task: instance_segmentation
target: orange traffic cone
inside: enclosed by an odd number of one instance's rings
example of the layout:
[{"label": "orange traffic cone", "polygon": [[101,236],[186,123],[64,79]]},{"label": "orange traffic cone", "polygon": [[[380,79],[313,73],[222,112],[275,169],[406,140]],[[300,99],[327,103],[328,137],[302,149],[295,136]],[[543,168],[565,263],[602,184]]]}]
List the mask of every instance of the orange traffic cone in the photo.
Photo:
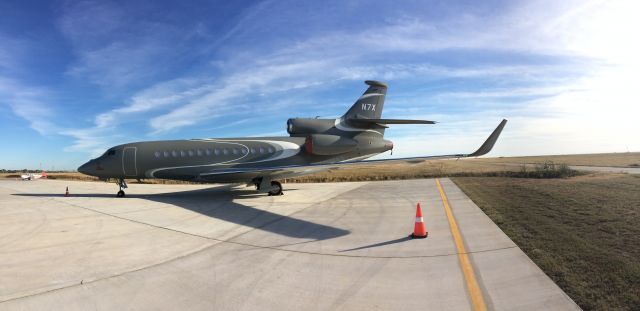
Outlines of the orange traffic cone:
[{"label": "orange traffic cone", "polygon": [[65,197],[66,197],[70,196],[68,188],[68,187],[67,185],[65,193]]},{"label": "orange traffic cone", "polygon": [[414,231],[411,235],[411,238],[425,238],[428,236],[422,214],[420,203],[417,203],[416,212]]}]

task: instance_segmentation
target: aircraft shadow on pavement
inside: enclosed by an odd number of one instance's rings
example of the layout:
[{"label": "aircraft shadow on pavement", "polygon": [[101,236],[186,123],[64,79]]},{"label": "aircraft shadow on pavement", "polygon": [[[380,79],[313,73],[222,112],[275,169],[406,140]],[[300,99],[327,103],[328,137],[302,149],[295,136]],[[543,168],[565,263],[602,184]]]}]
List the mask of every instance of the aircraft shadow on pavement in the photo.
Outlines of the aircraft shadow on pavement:
[{"label": "aircraft shadow on pavement", "polygon": [[[256,191],[235,189],[231,186],[224,186],[204,189],[145,195],[129,194],[124,198],[118,198],[118,200],[137,199],[144,199],[176,206],[210,217],[229,222],[276,234],[294,238],[320,240],[332,239],[349,234],[350,231],[272,212],[264,209],[260,209],[238,203],[244,199],[267,196]],[[36,193],[20,193],[13,195],[31,197],[64,197],[64,194]],[[95,198],[115,198],[115,194],[100,194],[72,194],[72,197]],[[277,204],[269,208],[277,212]]]},{"label": "aircraft shadow on pavement", "polygon": [[409,236],[408,236],[396,239],[377,243],[363,246],[344,250],[338,251],[341,252],[346,252],[359,250],[363,249],[374,248],[383,246],[388,245],[400,243],[408,241],[413,239]]}]

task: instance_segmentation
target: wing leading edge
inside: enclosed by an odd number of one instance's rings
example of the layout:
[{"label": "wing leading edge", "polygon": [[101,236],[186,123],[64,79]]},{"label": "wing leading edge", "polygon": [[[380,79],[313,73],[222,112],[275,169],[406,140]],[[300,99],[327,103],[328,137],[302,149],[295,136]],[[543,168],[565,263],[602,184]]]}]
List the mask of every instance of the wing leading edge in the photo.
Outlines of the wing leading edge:
[{"label": "wing leading edge", "polygon": [[371,165],[387,163],[418,163],[429,160],[456,158],[478,157],[486,154],[491,151],[508,120],[504,119],[501,122],[480,147],[475,152],[467,154],[458,154],[427,156],[413,157],[390,159],[369,160],[355,161],[302,165],[282,166],[266,168],[233,168],[200,174],[200,178],[207,179],[216,176],[221,176],[231,174],[243,174],[278,177],[281,176],[293,176],[313,173],[330,169],[337,169],[343,167],[355,165]]}]

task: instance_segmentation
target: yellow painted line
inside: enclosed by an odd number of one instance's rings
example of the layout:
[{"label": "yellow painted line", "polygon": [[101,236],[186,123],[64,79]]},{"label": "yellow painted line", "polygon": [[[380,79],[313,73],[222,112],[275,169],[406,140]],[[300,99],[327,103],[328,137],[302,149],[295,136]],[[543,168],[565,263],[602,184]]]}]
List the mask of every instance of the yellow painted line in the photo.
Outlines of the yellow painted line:
[{"label": "yellow painted line", "polygon": [[435,180],[443,203],[450,226],[451,232],[454,239],[461,268],[463,272],[469,294],[471,298],[473,309],[477,311],[485,311],[487,308],[481,291],[475,276],[473,268],[464,246],[460,232],[453,214],[449,205],[447,197],[439,180],[436,178]]}]

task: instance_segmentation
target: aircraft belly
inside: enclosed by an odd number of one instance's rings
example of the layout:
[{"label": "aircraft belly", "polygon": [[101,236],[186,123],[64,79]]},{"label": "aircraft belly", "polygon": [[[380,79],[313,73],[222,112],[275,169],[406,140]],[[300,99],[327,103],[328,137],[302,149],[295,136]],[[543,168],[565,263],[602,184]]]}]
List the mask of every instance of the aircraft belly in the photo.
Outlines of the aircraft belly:
[{"label": "aircraft belly", "polygon": [[268,176],[275,179],[289,178],[308,174],[327,169],[321,168],[309,168],[302,171],[298,171],[280,170],[270,171],[270,168],[288,166],[302,166],[310,164],[308,160],[300,156],[296,156],[291,158],[266,162],[229,165],[198,165],[194,167],[185,167],[159,168],[147,170],[146,175],[149,178],[158,178],[198,182],[223,183],[250,182],[256,178]]}]

